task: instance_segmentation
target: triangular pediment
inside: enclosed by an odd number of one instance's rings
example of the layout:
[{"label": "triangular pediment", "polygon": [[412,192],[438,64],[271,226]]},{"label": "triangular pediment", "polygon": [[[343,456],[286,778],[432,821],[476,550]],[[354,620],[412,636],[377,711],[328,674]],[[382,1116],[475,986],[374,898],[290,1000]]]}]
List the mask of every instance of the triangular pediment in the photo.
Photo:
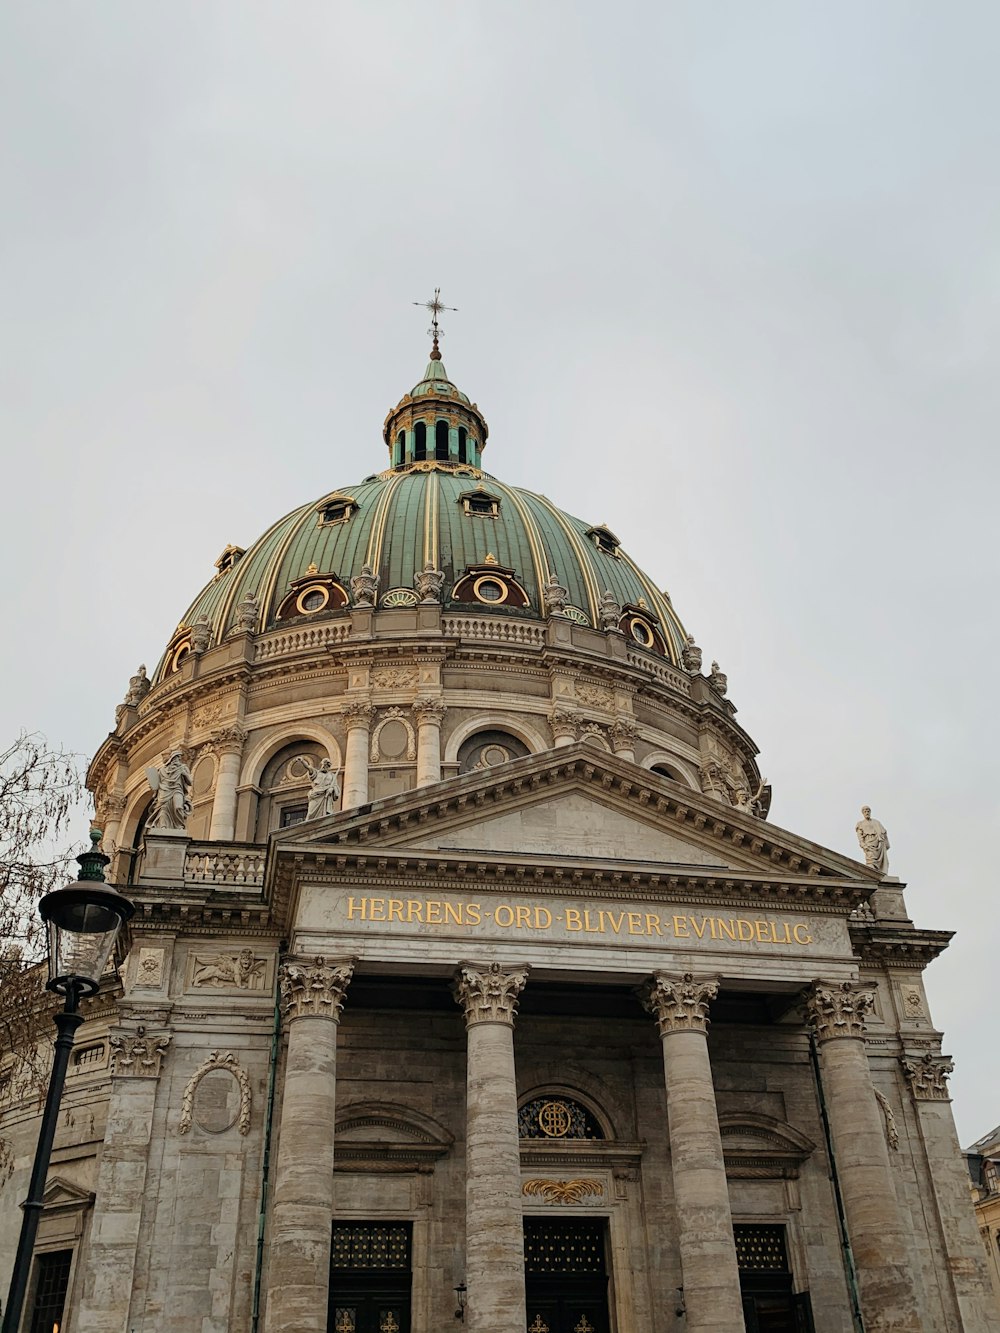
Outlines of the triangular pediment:
[{"label": "triangular pediment", "polygon": [[48,1182],[43,1194],[43,1209],[47,1214],[59,1211],[88,1208],[93,1204],[96,1195],[92,1192],[84,1190],[72,1183],[60,1177],[51,1177]]},{"label": "triangular pediment", "polygon": [[408,857],[427,855],[457,859],[475,856],[526,862],[557,859],[563,864],[629,863],[681,873],[786,876],[850,880],[869,892],[878,879],[866,866],[613,755],[600,753],[583,743],[532,755],[492,769],[460,776],[271,835],[277,862],[290,853],[349,851],[395,852]]}]

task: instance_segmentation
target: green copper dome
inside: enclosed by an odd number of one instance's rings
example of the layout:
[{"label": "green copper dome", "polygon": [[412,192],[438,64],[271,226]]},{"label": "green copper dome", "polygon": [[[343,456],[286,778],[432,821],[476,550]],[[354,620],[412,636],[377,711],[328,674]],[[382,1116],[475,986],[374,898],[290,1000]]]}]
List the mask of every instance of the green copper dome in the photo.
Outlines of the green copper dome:
[{"label": "green copper dome", "polygon": [[432,359],[422,380],[387,417],[384,433],[393,467],[335,490],[283,516],[245,551],[229,546],[218,563],[219,572],[188,608],[157,675],[161,677],[186,630],[200,622],[197,632],[214,644],[250,625],[257,633],[351,613],[352,606],[370,604],[371,585],[354,587],[351,581],[369,574],[378,580],[374,601],[378,613],[416,604],[415,577],[426,569],[441,572],[436,596],[446,610],[537,621],[554,612],[599,630],[613,627],[616,603],[621,610],[620,630],[639,646],[677,663],[686,635],[668,600],[626,554],[608,528],[568,515],[544,496],[502,483],[476,466],[489,429],[480,411],[450,382],[440,359]]}]

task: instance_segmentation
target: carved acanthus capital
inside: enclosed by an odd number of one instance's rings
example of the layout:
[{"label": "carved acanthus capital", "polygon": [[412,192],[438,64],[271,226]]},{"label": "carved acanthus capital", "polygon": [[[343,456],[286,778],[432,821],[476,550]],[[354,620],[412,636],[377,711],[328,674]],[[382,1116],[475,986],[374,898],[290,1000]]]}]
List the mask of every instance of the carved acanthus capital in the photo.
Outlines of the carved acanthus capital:
[{"label": "carved acanthus capital", "polygon": [[369,728],[376,712],[374,706],[366,699],[357,699],[347,703],[342,711],[348,730],[361,727]]},{"label": "carved acanthus capital", "polygon": [[836,1038],[862,1039],[866,1029],[864,1015],[874,1009],[876,988],[872,985],[854,985],[848,982],[830,984],[815,982],[807,994],[806,1001],[807,1021],[820,1042]]},{"label": "carved acanthus capital", "polygon": [[950,1101],[947,1080],[954,1068],[953,1063],[948,1057],[928,1052],[919,1058],[902,1058],[902,1066],[914,1100]]},{"label": "carved acanthus capital", "polygon": [[581,720],[581,714],[574,710],[557,707],[551,711],[549,716],[554,738],[569,736],[574,740],[578,737]]},{"label": "carved acanthus capital", "polygon": [[219,756],[227,754],[240,754],[248,734],[245,729],[237,724],[220,727],[211,733],[205,748]]},{"label": "carved acanthus capital", "polygon": [[442,699],[435,697],[419,697],[412,703],[412,709],[419,725],[426,724],[439,726],[447,709]]},{"label": "carved acanthus capital", "polygon": [[306,1017],[325,1017],[339,1023],[347,988],[353,975],[354,961],[350,959],[328,960],[323,957],[317,957],[312,960],[288,961],[279,968],[279,983],[282,1015],[288,1020]]},{"label": "carved acanthus capital", "polygon": [[513,1026],[519,996],[527,981],[528,970],[526,966],[505,970],[500,963],[493,962],[482,966],[464,963],[457,971],[452,989],[456,1000],[463,1008],[468,1028],[480,1023],[503,1023]]},{"label": "carved acanthus capital", "polygon": [[633,719],[626,717],[618,717],[610,728],[610,734],[615,750],[632,750],[639,735],[639,729],[637,724]]},{"label": "carved acanthus capital", "polygon": [[689,972],[678,978],[657,972],[640,988],[639,995],[644,1007],[656,1020],[661,1037],[677,1032],[692,1031],[707,1033],[709,1025],[709,1004],[719,993],[719,978],[696,978]]},{"label": "carved acanthus capital", "polygon": [[133,1029],[114,1029],[108,1038],[111,1051],[111,1075],[155,1079],[159,1077],[163,1058],[171,1041],[171,1034],[164,1032],[151,1033],[141,1024]]}]

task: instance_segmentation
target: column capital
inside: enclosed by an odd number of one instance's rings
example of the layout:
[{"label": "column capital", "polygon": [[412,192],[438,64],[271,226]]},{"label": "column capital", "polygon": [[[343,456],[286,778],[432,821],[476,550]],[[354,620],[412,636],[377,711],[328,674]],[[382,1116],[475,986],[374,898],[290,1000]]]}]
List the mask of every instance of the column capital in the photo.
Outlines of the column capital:
[{"label": "column capital", "polygon": [[806,996],[806,1019],[819,1042],[837,1038],[863,1039],[866,1028],[864,1016],[875,1007],[875,984],[831,983],[815,981]]},{"label": "column capital", "polygon": [[289,1020],[305,1017],[325,1017],[339,1023],[347,988],[353,975],[354,959],[327,959],[319,955],[311,960],[287,960],[279,969],[280,1002],[282,1015]]},{"label": "column capital", "polygon": [[687,972],[680,977],[672,977],[657,971],[639,990],[640,999],[646,1009],[656,1020],[661,1037],[675,1032],[692,1031],[707,1033],[709,1025],[709,1004],[718,994],[720,981],[716,977],[699,979]]},{"label": "column capital", "polygon": [[248,734],[244,728],[236,724],[221,727],[212,732],[203,748],[220,756],[227,754],[240,754]]},{"label": "column capital", "polygon": [[494,962],[483,965],[463,962],[457,970],[452,988],[454,997],[465,1013],[467,1028],[482,1023],[500,1023],[513,1026],[519,995],[526,983],[529,969],[526,965],[505,970],[501,964]]},{"label": "column capital", "polygon": [[427,723],[439,726],[446,711],[446,705],[442,699],[435,697],[419,697],[412,703],[412,710],[416,717],[419,724]]},{"label": "column capital", "polygon": [[569,736],[573,741],[577,739],[582,718],[581,714],[577,711],[556,705],[550,712],[549,718],[554,738]]},{"label": "column capital", "polygon": [[923,1056],[911,1058],[903,1057],[901,1061],[904,1074],[908,1082],[912,1096],[917,1101],[950,1101],[947,1079],[954,1069],[954,1065],[950,1058],[933,1052],[926,1052]]},{"label": "column capital", "polygon": [[113,1077],[128,1077],[154,1079],[159,1078],[163,1058],[171,1041],[171,1034],[167,1032],[149,1032],[142,1023],[133,1028],[118,1028],[111,1031],[109,1038],[111,1053],[111,1072]]},{"label": "column capital", "polygon": [[343,714],[347,727],[351,729],[361,727],[368,728],[375,715],[375,708],[368,699],[356,699],[346,703],[343,710]]},{"label": "column capital", "polygon": [[635,720],[631,717],[619,715],[610,727],[610,734],[616,751],[633,749],[636,741],[639,736],[639,727]]}]

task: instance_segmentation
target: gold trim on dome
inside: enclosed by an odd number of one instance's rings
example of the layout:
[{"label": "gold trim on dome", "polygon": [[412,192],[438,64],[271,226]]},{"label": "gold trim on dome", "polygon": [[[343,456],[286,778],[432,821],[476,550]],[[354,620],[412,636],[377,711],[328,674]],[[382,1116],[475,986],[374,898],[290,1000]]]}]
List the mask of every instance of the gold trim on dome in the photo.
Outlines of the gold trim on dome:
[{"label": "gold trim on dome", "polygon": [[[330,603],[330,589],[322,583],[312,583],[301,589],[297,596],[295,603],[296,611],[302,614],[315,614],[325,609]],[[306,607],[303,599],[315,592],[320,592],[325,600],[317,607]]]},{"label": "gold trim on dome", "polygon": [[412,472],[440,472],[460,476],[468,476],[474,478],[482,478],[487,475],[480,469],[471,464],[451,463],[443,460],[425,459],[411,462],[398,467],[387,469],[377,474],[380,480],[387,480]]}]

